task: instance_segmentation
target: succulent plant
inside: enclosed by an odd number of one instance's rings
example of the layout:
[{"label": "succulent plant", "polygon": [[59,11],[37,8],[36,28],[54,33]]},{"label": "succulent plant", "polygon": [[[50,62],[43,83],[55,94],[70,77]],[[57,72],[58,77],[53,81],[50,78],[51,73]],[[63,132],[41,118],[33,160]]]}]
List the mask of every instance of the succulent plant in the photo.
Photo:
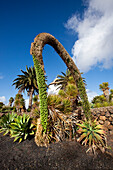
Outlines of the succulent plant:
[{"label": "succulent plant", "polygon": [[29,115],[23,114],[23,116],[19,115],[15,118],[14,117],[14,121],[15,122],[11,123],[10,127],[11,127],[10,133],[11,131],[11,137],[12,137],[16,138],[14,140],[14,142],[17,140],[19,140],[19,144],[22,140],[26,140],[30,135],[34,135],[35,131],[34,133],[34,124],[31,123],[31,117],[30,119]]},{"label": "succulent plant", "polygon": [[11,128],[10,125],[13,121],[14,123],[14,118],[18,115],[15,113],[16,114],[12,113],[9,113],[7,114],[2,117],[1,117],[0,121],[0,125],[1,129],[0,128],[0,133],[5,132],[4,135],[8,134],[9,133]]},{"label": "succulent plant", "polygon": [[93,121],[91,120],[86,121],[88,120],[84,121],[81,121],[81,124],[77,123],[78,128],[77,133],[79,134],[79,138],[77,140],[79,143],[80,141],[82,145],[87,145],[88,143],[89,147],[90,148],[86,151],[88,152],[90,150],[94,152],[95,154],[95,150],[98,148],[100,148],[101,151],[104,152],[107,145],[105,131],[103,130],[103,126],[99,124],[98,124],[96,120]]}]

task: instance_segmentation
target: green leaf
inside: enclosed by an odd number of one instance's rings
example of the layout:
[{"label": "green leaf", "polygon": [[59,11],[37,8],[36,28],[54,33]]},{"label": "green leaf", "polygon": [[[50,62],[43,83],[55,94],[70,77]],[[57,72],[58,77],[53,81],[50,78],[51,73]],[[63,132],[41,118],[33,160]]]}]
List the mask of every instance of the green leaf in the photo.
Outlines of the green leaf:
[{"label": "green leaf", "polygon": [[31,130],[34,126],[34,124],[31,124],[30,127]]},{"label": "green leaf", "polygon": [[20,137],[16,137],[14,140],[14,142],[18,140]]},{"label": "green leaf", "polygon": [[21,125],[20,124],[15,122],[16,123],[11,123],[11,127],[14,129],[15,128],[21,128]]},{"label": "green leaf", "polygon": [[27,115],[23,114],[23,123],[25,123],[25,120],[26,116]]},{"label": "green leaf", "polygon": [[94,129],[103,129],[103,125],[99,125],[101,124],[97,125],[96,125]]},{"label": "green leaf", "polygon": [[22,139],[21,137],[19,140],[19,144],[22,140]]},{"label": "green leaf", "polygon": [[33,130],[30,134],[30,135],[34,135],[35,133]]},{"label": "green leaf", "polygon": [[95,130],[93,131],[100,134],[100,135],[104,134],[105,136],[105,134],[104,130]]},{"label": "green leaf", "polygon": [[89,146],[91,146],[92,140],[92,134],[90,134],[89,137]]},{"label": "green leaf", "polygon": [[7,131],[2,135],[5,135],[9,133],[9,130],[5,130]]},{"label": "green leaf", "polygon": [[15,122],[20,124],[20,120],[19,116],[13,120],[15,121]]},{"label": "green leaf", "polygon": [[97,140],[101,142],[104,147],[105,145],[103,141],[101,136],[95,133],[94,132],[94,136],[98,139]]},{"label": "green leaf", "polygon": [[4,132],[4,130],[2,129],[0,129],[0,133]]},{"label": "green leaf", "polygon": [[83,133],[77,140],[79,142],[88,135],[86,134],[88,133]]},{"label": "green leaf", "polygon": [[25,141],[28,135],[27,132],[24,137]]},{"label": "green leaf", "polygon": [[14,137],[15,137],[19,136],[18,132],[17,134],[12,133],[14,134],[11,134],[11,138]]}]

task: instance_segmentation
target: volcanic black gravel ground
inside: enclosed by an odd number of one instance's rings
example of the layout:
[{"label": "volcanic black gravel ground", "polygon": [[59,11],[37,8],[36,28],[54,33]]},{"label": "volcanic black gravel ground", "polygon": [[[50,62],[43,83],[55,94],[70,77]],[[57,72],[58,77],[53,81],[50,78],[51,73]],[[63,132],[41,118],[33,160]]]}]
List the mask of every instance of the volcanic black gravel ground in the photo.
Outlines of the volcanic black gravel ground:
[{"label": "volcanic black gravel ground", "polygon": [[87,169],[96,170],[100,169],[103,170],[105,169],[109,170],[113,170],[113,159],[112,155],[105,153],[104,154],[99,151],[94,155],[90,153],[86,153],[86,148],[75,141],[50,144],[49,147],[39,147],[35,144],[34,139],[28,140],[25,141],[21,143],[13,142],[13,139],[8,136],[9,135],[3,136],[3,134],[0,134],[0,169],[3,170],[55,170],[89,170]]}]

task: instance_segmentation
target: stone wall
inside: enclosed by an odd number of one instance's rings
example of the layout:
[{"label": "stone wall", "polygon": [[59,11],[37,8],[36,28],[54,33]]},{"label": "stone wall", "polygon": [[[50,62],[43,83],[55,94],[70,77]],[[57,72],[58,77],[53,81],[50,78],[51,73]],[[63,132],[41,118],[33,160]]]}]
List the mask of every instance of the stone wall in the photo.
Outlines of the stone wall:
[{"label": "stone wall", "polygon": [[[102,125],[104,125],[106,131],[110,133],[111,134],[113,134],[113,106],[108,106],[110,107],[105,107],[95,108],[91,109],[91,112],[94,119],[98,119],[96,120]],[[84,120],[85,117],[83,111],[82,112],[80,107],[79,109],[74,111],[74,113],[66,115],[59,113],[62,118],[69,124],[71,124],[79,122],[79,120]]]},{"label": "stone wall", "polygon": [[109,132],[111,133],[109,134],[113,134],[113,106],[108,106],[110,107],[105,107],[95,108],[91,109],[91,112],[94,118],[98,118],[96,119],[98,120],[100,124],[104,125],[106,130]]}]

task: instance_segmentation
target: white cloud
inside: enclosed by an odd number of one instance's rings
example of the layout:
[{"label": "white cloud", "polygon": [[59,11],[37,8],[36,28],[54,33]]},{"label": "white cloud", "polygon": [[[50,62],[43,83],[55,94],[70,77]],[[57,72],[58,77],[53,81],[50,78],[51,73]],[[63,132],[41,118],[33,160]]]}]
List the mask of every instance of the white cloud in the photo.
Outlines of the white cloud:
[{"label": "white cloud", "polygon": [[86,72],[93,68],[91,67],[97,66],[101,68],[110,69],[113,65],[113,0],[89,0],[89,4],[86,10],[83,15],[82,19],[76,15],[74,15],[68,20],[66,24],[65,23],[66,28],[70,29],[74,31],[78,34],[78,39],[75,43],[72,49],[73,59],[81,71]]},{"label": "white cloud", "polygon": [[91,102],[95,96],[97,96],[99,95],[95,92],[88,89],[86,90],[89,102]]},{"label": "white cloud", "polygon": [[54,94],[58,94],[59,90],[58,88],[57,90],[58,86],[52,85],[50,85],[48,89],[48,95]]},{"label": "white cloud", "polygon": [[1,96],[0,98],[0,102],[4,102],[2,103],[6,104],[6,100],[5,96]]},{"label": "white cloud", "polygon": [[29,99],[25,99],[25,105],[26,109],[28,109],[29,103]]}]

